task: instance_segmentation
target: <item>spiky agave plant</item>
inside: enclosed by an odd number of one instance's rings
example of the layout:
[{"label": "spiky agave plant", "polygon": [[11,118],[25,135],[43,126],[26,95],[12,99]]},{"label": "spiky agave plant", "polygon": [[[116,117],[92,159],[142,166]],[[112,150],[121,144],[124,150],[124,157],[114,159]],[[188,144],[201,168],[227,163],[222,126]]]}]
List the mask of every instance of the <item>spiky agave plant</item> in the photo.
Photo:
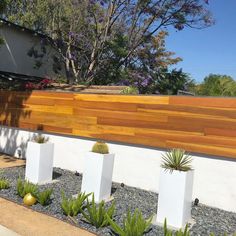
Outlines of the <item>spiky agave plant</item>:
[{"label": "spiky agave plant", "polygon": [[83,211],[83,210],[81,211],[85,219],[91,224],[97,228],[100,228],[108,226],[109,224],[108,218],[112,219],[115,211],[115,202],[113,202],[107,209],[105,206],[105,202],[103,201],[101,201],[97,206],[94,199],[94,194],[92,194],[92,200],[90,203],[88,199],[87,200],[87,204],[86,209],[87,207],[87,212]]},{"label": "spiky agave plant", "polygon": [[32,141],[40,144],[47,143],[49,141],[49,137],[45,137],[44,135],[40,134],[33,136]]},{"label": "spiky agave plant", "polygon": [[3,189],[8,189],[10,186],[9,181],[3,178],[1,178],[0,181],[0,190]]},{"label": "spiky agave plant", "polygon": [[112,228],[112,229],[117,235],[122,236],[143,236],[149,229],[152,221],[152,217],[151,217],[148,219],[144,219],[144,218],[140,210],[138,209],[136,209],[133,214],[128,209],[126,216],[123,220],[123,225],[121,226],[119,225],[108,216],[107,217],[108,221]]},{"label": "spiky agave plant", "polygon": [[185,153],[185,150],[181,149],[172,149],[171,151],[167,152],[163,155],[162,156],[162,162],[161,167],[168,171],[172,172],[173,170],[186,171],[192,170],[191,161],[192,163],[192,157]]},{"label": "spiky agave plant", "polygon": [[164,236],[190,236],[190,232],[187,223],[184,230],[183,232],[182,229],[178,229],[180,230],[174,232],[171,230],[167,228],[167,221],[165,218],[164,225]]}]

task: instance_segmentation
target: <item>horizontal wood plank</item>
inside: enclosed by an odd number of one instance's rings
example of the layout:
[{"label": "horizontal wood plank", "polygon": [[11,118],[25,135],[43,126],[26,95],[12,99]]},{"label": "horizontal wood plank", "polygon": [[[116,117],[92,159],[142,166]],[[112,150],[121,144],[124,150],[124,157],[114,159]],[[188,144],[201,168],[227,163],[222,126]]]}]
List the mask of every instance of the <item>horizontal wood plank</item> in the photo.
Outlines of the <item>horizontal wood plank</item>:
[{"label": "horizontal wood plank", "polygon": [[53,133],[79,136],[131,144],[141,145],[159,148],[183,148],[187,151],[227,157],[236,159],[236,99],[232,98],[195,97],[179,96],[136,96],[89,94],[83,94],[41,91],[25,92],[0,91],[0,124],[2,125],[31,130],[40,130]]}]

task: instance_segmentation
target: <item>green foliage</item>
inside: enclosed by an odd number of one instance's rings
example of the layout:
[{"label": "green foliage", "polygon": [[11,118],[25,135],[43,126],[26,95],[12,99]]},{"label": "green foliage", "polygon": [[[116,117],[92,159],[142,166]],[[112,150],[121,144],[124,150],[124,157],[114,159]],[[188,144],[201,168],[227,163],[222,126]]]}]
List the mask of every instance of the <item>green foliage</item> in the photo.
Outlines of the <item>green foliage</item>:
[{"label": "green foliage", "polygon": [[18,178],[17,183],[17,194],[21,197],[23,198],[27,193],[31,193],[32,195],[33,196],[37,198],[38,192],[39,194],[38,187],[38,186],[34,184],[29,182],[30,181],[24,181],[20,178]]},{"label": "green foliage", "polygon": [[108,216],[107,217],[108,221],[112,228],[114,232],[120,236],[142,236],[149,228],[151,224],[152,218],[152,217],[147,220],[144,219],[141,212],[137,209],[136,209],[133,215],[128,210],[126,218],[123,221],[123,225],[122,227],[117,224]]},{"label": "green foliage", "polygon": [[109,149],[107,144],[106,143],[101,141],[97,141],[93,146],[92,148],[92,152],[103,154],[107,154],[109,153]]},{"label": "green foliage", "polygon": [[0,3],[0,14],[4,12],[7,6],[7,1],[5,0],[1,0]]},{"label": "green foliage", "polygon": [[[4,12],[6,8],[7,4],[6,0],[0,0],[0,14]],[[0,48],[3,43],[4,45],[4,41],[5,42],[3,38],[0,37]]]},{"label": "green foliage", "polygon": [[3,178],[1,178],[0,181],[0,190],[3,189],[8,189],[10,186],[9,181]]},{"label": "green foliage", "polygon": [[87,213],[84,211],[82,211],[82,213],[85,219],[90,223],[97,228],[108,226],[109,224],[108,218],[112,219],[115,209],[115,203],[113,202],[111,206],[106,210],[105,207],[105,202],[103,201],[101,201],[97,207],[94,198],[94,194],[93,194],[91,204],[87,199],[87,204],[86,209],[87,207]]},{"label": "green foliage", "polygon": [[183,232],[182,229],[178,230],[179,231],[174,232],[171,230],[167,228],[167,223],[165,218],[164,227],[164,236],[190,236],[190,232],[189,231],[187,223],[184,230]]},{"label": "green foliage", "polygon": [[184,171],[188,171],[192,169],[191,165],[192,159],[188,154],[186,154],[184,150],[180,149],[172,149],[172,150],[163,155],[162,156],[162,163],[161,167],[165,169],[165,170],[169,170],[171,172],[174,170]]},{"label": "green foliage", "polygon": [[44,135],[40,134],[36,135],[34,135],[32,139],[32,141],[40,144],[45,143],[49,141],[49,137],[45,137]]},{"label": "green foliage", "polygon": [[43,191],[38,193],[37,196],[37,201],[43,206],[49,205],[51,198],[52,192],[53,194],[53,189],[47,189]]},{"label": "green foliage", "polygon": [[4,44],[5,43],[4,39],[0,38],[0,46]]},{"label": "green foliage", "polygon": [[139,94],[139,92],[137,88],[135,87],[130,86],[126,88],[124,88],[121,92],[121,94],[133,94],[131,95]]},{"label": "green foliage", "polygon": [[86,207],[84,203],[91,194],[79,193],[77,197],[78,198],[66,198],[64,192],[62,192],[62,200],[61,205],[63,212],[65,215],[74,217],[75,216],[82,212],[82,210]]},{"label": "green foliage", "polygon": [[153,75],[154,79],[154,84],[155,90],[157,90],[160,94],[171,95],[177,95],[179,90],[188,91],[192,90],[191,89],[194,85],[194,81],[190,78],[188,74],[185,73],[181,70],[176,70],[168,71],[167,69],[163,69]]},{"label": "green foliage", "polygon": [[233,78],[229,76],[223,75],[210,74],[210,75],[206,77],[202,83],[198,86],[196,92],[198,95],[211,96],[236,96],[236,82]]},{"label": "green foliage", "polygon": [[[32,1],[26,0],[7,0],[8,5],[5,15],[6,19],[18,24],[38,31],[52,38],[53,47],[56,49],[59,55],[53,55],[55,58],[53,68],[63,62],[66,66],[67,77],[77,79],[72,82],[87,83],[108,84],[120,82],[124,69],[140,71],[147,70],[147,72],[156,71],[178,62],[177,58],[172,59],[173,53],[165,50],[165,42],[163,39],[167,33],[163,31],[168,26],[172,26],[179,30],[189,26],[201,28],[205,26],[209,26],[213,23],[207,7],[207,0],[202,0],[196,1],[190,0],[178,1],[174,0],[162,1],[159,5],[159,0],[147,1],[107,1],[105,5],[104,2],[92,2],[85,0],[78,1],[66,0],[55,1],[49,0]],[[38,57],[42,56],[40,52]]]}]

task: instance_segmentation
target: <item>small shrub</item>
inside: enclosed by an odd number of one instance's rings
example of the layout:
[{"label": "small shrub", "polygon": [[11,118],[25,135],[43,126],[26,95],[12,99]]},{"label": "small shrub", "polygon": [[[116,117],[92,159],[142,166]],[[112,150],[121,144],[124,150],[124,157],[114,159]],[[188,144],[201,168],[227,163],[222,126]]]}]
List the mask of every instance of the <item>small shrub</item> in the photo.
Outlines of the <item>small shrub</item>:
[{"label": "small shrub", "polygon": [[137,88],[135,87],[129,86],[131,87],[128,87],[124,88],[121,92],[121,94],[124,94],[129,95],[127,94],[132,95],[139,94],[139,92]]},{"label": "small shrub", "polygon": [[17,183],[17,193],[19,196],[23,198],[27,193],[31,193],[34,197],[37,197],[38,193],[38,186],[34,184],[27,181],[24,181],[20,178],[18,178]]},{"label": "small shrub", "polygon": [[143,236],[148,230],[151,224],[152,218],[152,217],[147,220],[144,219],[141,212],[137,208],[132,216],[129,210],[127,213],[127,214],[126,218],[124,218],[122,227],[117,224],[108,216],[107,217],[108,221],[111,226],[113,231],[120,236]]},{"label": "small shrub", "polygon": [[97,142],[93,145],[92,152],[103,154],[107,154],[109,153],[109,149],[107,144],[105,142],[99,141]]},{"label": "small shrub", "polygon": [[173,232],[173,231],[167,228],[167,222],[165,218],[164,227],[164,236],[190,236],[190,232],[189,231],[187,223],[184,230],[183,232],[181,228],[179,231],[177,231]]},{"label": "small shrub", "polygon": [[37,201],[43,206],[49,205],[51,198],[51,194],[52,196],[53,190],[51,189],[47,189],[43,191],[38,193],[37,197]]},{"label": "small shrub", "polygon": [[192,169],[191,165],[192,159],[188,154],[185,154],[185,151],[181,149],[173,149],[162,156],[163,161],[161,167],[165,169],[165,170],[169,170],[171,172],[174,170],[184,171],[188,171]]},{"label": "small shrub", "polygon": [[61,205],[63,212],[66,216],[70,216],[74,217],[75,216],[82,212],[82,210],[86,207],[84,203],[86,199],[87,199],[90,194],[80,193],[78,194],[77,198],[66,198],[64,192],[62,192],[62,200]]},{"label": "small shrub", "polygon": [[0,190],[4,189],[8,189],[10,186],[9,181],[5,179],[0,179]]},{"label": "small shrub", "polygon": [[93,194],[91,203],[90,203],[87,198],[87,206],[86,206],[88,214],[83,211],[82,212],[83,215],[86,220],[90,223],[97,228],[99,228],[104,227],[109,225],[108,218],[112,219],[115,209],[115,203],[113,202],[111,206],[106,210],[105,207],[105,203],[106,202],[102,201],[96,207],[96,204],[94,200],[94,194]]},{"label": "small shrub", "polygon": [[45,137],[44,135],[40,134],[36,135],[34,135],[32,139],[32,141],[40,144],[45,143],[49,141],[49,137]]}]

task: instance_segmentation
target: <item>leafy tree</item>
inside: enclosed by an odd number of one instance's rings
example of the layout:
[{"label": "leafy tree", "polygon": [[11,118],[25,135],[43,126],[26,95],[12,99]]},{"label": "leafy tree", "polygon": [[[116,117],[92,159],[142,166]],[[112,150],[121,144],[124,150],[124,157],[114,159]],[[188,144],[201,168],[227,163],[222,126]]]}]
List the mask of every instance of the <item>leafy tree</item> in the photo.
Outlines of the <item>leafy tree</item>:
[{"label": "leafy tree", "polygon": [[[7,1],[3,0],[1,1],[0,2],[0,14],[2,14],[6,8],[6,2]],[[4,40],[0,37],[0,47],[3,43],[4,45]]]},{"label": "leafy tree", "polygon": [[129,63],[125,66],[119,68],[120,59],[124,57],[128,51],[127,44],[127,37],[121,34],[117,34],[115,39],[108,43],[108,47],[105,51],[104,59],[102,64],[100,68],[97,72],[94,79],[94,84],[114,84],[122,82],[129,81],[127,85],[129,85],[129,82],[136,83],[136,87],[140,83],[146,83],[141,80],[145,80],[146,77],[150,77],[149,75],[159,71],[161,69],[166,68],[170,65],[176,64],[183,59],[178,57],[174,57],[175,53],[167,51],[165,47],[165,37],[169,34],[164,31],[160,31],[156,36],[152,36],[149,41],[145,42],[137,50],[136,56],[133,56]]},{"label": "leafy tree", "polygon": [[161,68],[157,71],[150,73],[141,73],[134,72],[132,77],[129,82],[131,82],[130,84],[128,83],[125,85],[130,85],[137,88],[140,94],[147,93],[151,94],[158,93],[168,95],[177,95],[179,90],[182,90],[192,92],[195,87],[195,85],[194,80],[191,79],[188,74],[182,72],[182,69],[178,70],[174,69],[170,71],[166,68]]},{"label": "leafy tree", "polygon": [[[100,83],[103,72],[108,70],[110,78],[106,81],[108,82],[117,76],[130,76],[126,68],[136,70],[137,64],[146,62],[150,63],[150,67],[161,65],[153,59],[157,52],[152,52],[158,33],[167,27],[172,26],[179,30],[188,27],[202,28],[212,24],[212,19],[207,7],[207,0],[167,0],[137,0],[133,1],[113,0],[44,0],[39,1],[35,0],[7,0],[8,4],[6,17],[10,20],[34,29],[46,34],[53,39],[52,43],[61,55],[61,59],[65,64],[66,70],[69,77],[73,76],[78,82],[89,84],[95,81]],[[149,61],[147,54],[152,54],[152,61]],[[174,61],[169,61],[171,65]]]},{"label": "leafy tree", "polygon": [[236,96],[236,82],[232,77],[225,75],[210,74],[209,76],[205,77],[203,83],[202,83],[198,86],[198,90],[196,91],[198,95],[211,96]]},{"label": "leafy tree", "polygon": [[155,83],[157,91],[162,94],[171,95],[177,95],[179,90],[187,91],[191,91],[191,89],[194,85],[194,81],[189,77],[189,75],[183,72],[182,69],[178,70],[175,69],[169,72],[167,70],[163,70],[155,75]]}]

